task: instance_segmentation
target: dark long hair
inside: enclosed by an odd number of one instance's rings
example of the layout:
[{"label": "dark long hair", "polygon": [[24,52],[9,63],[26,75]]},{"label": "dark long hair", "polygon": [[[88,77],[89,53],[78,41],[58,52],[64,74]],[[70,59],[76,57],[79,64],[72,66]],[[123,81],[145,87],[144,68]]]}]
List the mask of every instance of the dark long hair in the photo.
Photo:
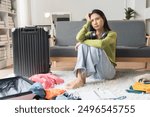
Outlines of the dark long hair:
[{"label": "dark long hair", "polygon": [[[102,11],[98,9],[94,9],[90,14],[90,18],[91,16],[91,15],[95,13],[99,15],[99,17],[100,15],[103,20],[104,22],[104,31],[106,31],[107,32],[111,30],[108,24],[108,23],[107,19],[105,15]],[[92,26],[92,24],[90,28],[91,31],[95,31],[95,30]]]}]

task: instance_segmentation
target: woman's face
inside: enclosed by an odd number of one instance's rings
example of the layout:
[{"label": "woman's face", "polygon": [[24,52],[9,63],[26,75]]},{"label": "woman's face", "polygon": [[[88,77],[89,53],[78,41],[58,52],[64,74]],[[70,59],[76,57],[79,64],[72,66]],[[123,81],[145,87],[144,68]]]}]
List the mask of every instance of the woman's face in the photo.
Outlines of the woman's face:
[{"label": "woman's face", "polygon": [[91,20],[91,24],[95,30],[103,30],[104,22],[104,21],[101,17],[101,16],[95,13],[93,13],[90,18]]}]

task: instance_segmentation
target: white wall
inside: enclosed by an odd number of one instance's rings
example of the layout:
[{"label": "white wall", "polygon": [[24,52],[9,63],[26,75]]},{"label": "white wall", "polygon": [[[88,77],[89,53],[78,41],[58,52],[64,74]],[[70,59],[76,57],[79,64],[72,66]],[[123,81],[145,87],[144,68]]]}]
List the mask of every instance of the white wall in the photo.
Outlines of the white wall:
[{"label": "white wall", "polygon": [[145,12],[146,26],[146,31],[150,36],[150,0],[146,0],[146,7]]},{"label": "white wall", "polygon": [[150,34],[150,13],[149,15],[150,9],[150,0],[61,0],[61,3],[60,0],[17,0],[17,12],[18,26],[35,25],[46,25],[50,24],[50,20],[45,18],[44,15],[45,12],[51,12],[49,13],[58,12],[70,12],[72,15],[72,20],[82,20],[89,11],[90,13],[93,9],[97,8],[103,10],[108,20],[120,20],[124,19],[125,14],[124,13],[124,8],[129,7],[133,8],[138,14],[135,18],[135,19],[139,20],[146,20],[146,28],[148,33]]},{"label": "white wall", "polygon": [[150,0],[146,0],[146,7],[150,7]]},{"label": "white wall", "polygon": [[93,9],[97,8],[103,10],[108,20],[120,20],[124,19],[124,12],[125,4],[123,0],[31,0],[31,15],[32,23],[33,25],[42,24],[49,24],[50,21],[44,17],[44,13],[47,12],[70,12],[72,15],[72,20],[82,20],[89,11],[90,13]]},{"label": "white wall", "polygon": [[29,25],[31,25],[31,11],[30,7],[31,3],[30,5],[30,0],[17,0],[17,26],[19,27],[23,27]]},{"label": "white wall", "polygon": [[134,8],[136,12],[137,10],[138,15],[137,13],[136,19],[140,20],[141,19],[145,19],[145,12],[146,4],[146,0],[134,0],[135,2],[134,6],[136,6]]},{"label": "white wall", "polygon": [[146,25],[146,29],[148,34],[150,35],[150,7],[145,9],[145,13]]}]

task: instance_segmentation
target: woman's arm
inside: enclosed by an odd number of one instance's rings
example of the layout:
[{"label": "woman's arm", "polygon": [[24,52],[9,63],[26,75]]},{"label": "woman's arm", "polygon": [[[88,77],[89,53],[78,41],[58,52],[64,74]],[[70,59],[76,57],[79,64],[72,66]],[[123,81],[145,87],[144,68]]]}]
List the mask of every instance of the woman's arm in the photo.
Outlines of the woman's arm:
[{"label": "woman's arm", "polygon": [[82,42],[87,38],[90,33],[89,31],[88,33],[88,29],[91,23],[90,21],[87,21],[86,24],[84,24],[82,28],[78,33],[76,37],[76,39],[78,42]]},{"label": "woman's arm", "polygon": [[98,48],[105,48],[105,46],[107,46],[116,42],[116,38],[117,36],[116,32],[110,31],[107,36],[103,39],[96,39],[92,40],[88,39],[82,42],[83,43],[88,45],[91,46]]}]

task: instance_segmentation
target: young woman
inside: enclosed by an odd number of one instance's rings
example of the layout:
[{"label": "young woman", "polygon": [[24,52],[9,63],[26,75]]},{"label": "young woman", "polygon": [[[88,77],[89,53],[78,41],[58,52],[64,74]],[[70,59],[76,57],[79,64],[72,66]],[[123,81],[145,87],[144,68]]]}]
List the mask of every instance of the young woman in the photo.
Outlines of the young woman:
[{"label": "young woman", "polygon": [[[87,22],[86,23],[78,33],[76,37],[76,38],[78,42],[75,47],[75,48],[78,52],[77,58],[77,62],[74,70],[77,78],[73,81],[68,84],[67,84],[66,88],[68,89],[72,89],[82,87],[86,82],[86,78],[90,76],[96,79],[101,79],[99,80],[106,79],[113,79],[116,73],[115,67],[116,63],[115,62],[116,44],[116,40],[117,34],[110,29],[106,18],[104,13],[100,10],[99,9],[95,9],[91,12],[93,13],[88,14],[86,17]],[[90,27],[90,32],[89,30]]]}]

